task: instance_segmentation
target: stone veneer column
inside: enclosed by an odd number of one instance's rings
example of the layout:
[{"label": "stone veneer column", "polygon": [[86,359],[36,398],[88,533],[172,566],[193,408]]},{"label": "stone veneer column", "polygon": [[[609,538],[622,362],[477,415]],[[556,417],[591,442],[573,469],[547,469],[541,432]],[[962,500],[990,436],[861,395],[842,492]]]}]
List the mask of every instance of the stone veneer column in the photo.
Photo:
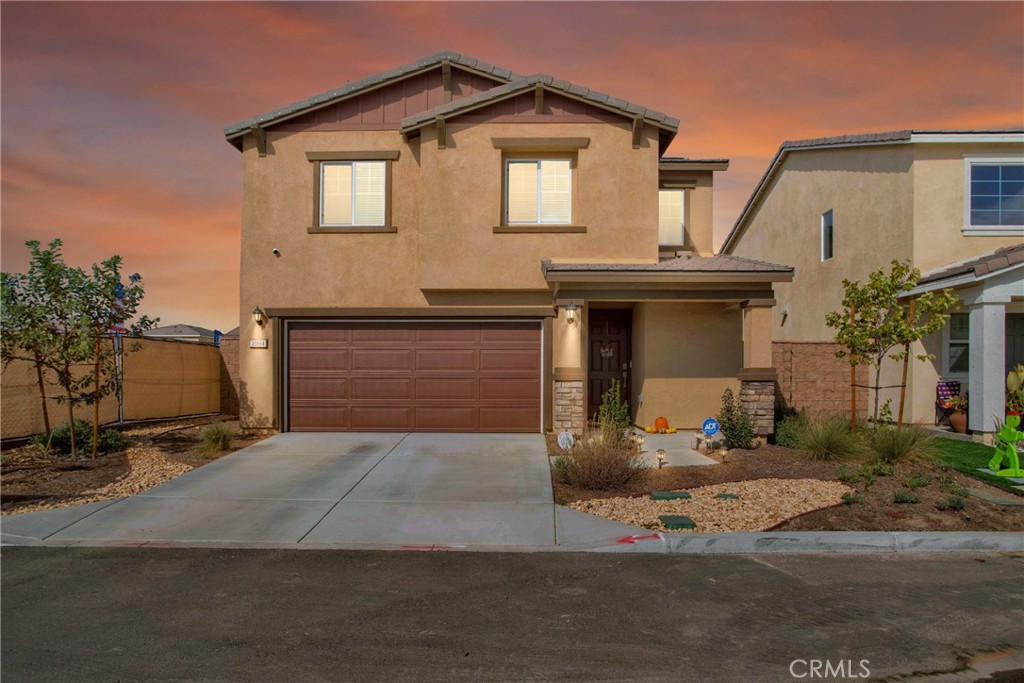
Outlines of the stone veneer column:
[{"label": "stone veneer column", "polygon": [[553,430],[557,433],[568,431],[577,435],[582,434],[585,424],[585,411],[583,403],[583,382],[578,380],[568,381],[555,380],[554,385],[554,405]]},{"label": "stone veneer column", "polygon": [[767,436],[773,434],[774,427],[775,382],[762,380],[741,380],[740,401],[742,409],[753,420],[756,436]]}]

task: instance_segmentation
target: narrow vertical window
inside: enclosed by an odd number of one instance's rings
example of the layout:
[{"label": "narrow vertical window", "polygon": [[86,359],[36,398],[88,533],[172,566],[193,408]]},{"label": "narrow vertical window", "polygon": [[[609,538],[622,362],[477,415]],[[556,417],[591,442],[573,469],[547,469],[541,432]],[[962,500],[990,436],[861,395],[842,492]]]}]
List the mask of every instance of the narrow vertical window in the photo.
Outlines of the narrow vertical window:
[{"label": "narrow vertical window", "polygon": [[963,313],[954,313],[950,315],[949,326],[946,372],[950,374],[967,374],[969,369],[969,314]]},{"label": "narrow vertical window", "polygon": [[834,231],[833,210],[831,209],[822,214],[821,219],[821,260],[825,261],[834,257]]},{"label": "narrow vertical window", "polygon": [[661,189],[659,193],[659,246],[682,246],[686,244],[685,235],[685,201],[684,190],[678,189]]}]

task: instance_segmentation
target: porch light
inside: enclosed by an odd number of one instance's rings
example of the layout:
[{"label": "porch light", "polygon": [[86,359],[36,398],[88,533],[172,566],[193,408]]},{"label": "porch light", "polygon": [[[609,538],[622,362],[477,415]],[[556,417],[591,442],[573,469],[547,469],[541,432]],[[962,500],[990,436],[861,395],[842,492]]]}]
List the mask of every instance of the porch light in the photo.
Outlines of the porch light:
[{"label": "porch light", "polygon": [[258,306],[256,306],[252,313],[254,321],[258,326],[262,327],[266,319],[266,316],[263,310]]},{"label": "porch light", "polygon": [[574,304],[569,304],[565,306],[566,315],[566,319],[569,324],[573,324],[576,322],[577,314],[577,306]]},{"label": "porch light", "polygon": [[658,461],[658,468],[660,469],[664,466],[666,457],[666,451],[663,449],[657,449],[656,454]]}]

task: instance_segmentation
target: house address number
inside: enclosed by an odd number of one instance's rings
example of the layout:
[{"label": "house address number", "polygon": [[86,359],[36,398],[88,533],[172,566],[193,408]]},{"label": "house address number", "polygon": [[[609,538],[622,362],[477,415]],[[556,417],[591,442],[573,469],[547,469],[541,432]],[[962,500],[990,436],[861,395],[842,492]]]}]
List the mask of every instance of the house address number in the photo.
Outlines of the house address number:
[{"label": "house address number", "polygon": [[268,339],[250,339],[249,348],[268,348]]}]

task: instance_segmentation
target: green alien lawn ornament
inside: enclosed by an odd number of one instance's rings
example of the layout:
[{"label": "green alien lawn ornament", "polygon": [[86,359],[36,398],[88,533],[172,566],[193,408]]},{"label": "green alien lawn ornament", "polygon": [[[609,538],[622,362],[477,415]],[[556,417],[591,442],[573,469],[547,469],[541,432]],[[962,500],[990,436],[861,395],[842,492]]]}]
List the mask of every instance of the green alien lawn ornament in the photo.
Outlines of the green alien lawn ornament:
[{"label": "green alien lawn ornament", "polygon": [[[1022,417],[1017,411],[1012,411],[1007,414],[1005,422],[997,434],[995,440],[996,452],[988,464],[989,469],[999,476],[1008,477],[1024,477],[1024,471],[1020,465],[1020,456],[1016,448],[1016,443],[1024,439],[1024,432],[1018,429]],[[1000,469],[1005,458],[1008,469]]]}]

